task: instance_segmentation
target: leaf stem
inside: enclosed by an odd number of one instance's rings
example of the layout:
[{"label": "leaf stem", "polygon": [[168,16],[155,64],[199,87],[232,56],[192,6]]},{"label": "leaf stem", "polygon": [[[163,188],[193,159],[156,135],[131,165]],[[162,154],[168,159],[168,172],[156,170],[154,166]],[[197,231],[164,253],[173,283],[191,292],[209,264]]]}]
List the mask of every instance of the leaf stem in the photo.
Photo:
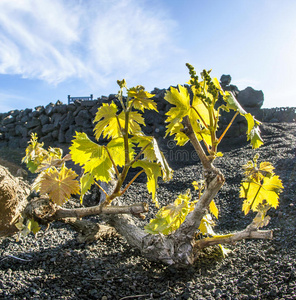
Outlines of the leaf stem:
[{"label": "leaf stem", "polygon": [[144,168],[143,170],[139,171],[127,185],[123,191],[122,190],[121,195],[123,195],[134,181],[135,181],[138,176],[144,172]]},{"label": "leaf stem", "polygon": [[103,190],[102,191],[106,196],[107,198],[108,196],[107,192],[103,189],[101,185],[96,182],[94,183],[101,189],[99,190]]},{"label": "leaf stem", "polygon": [[230,122],[227,127],[222,134],[218,140],[218,144],[219,144],[227,132],[234,121],[236,117],[239,113],[237,110],[236,114],[235,114]]},{"label": "leaf stem", "polygon": [[132,166],[134,162],[135,163],[136,162],[145,150],[152,142],[149,142],[148,144],[144,146],[134,159],[134,160],[130,162],[131,167]]},{"label": "leaf stem", "polygon": [[106,150],[109,157],[115,170],[117,178],[119,178],[120,174],[116,165],[107,147],[105,146],[103,146],[105,150]]},{"label": "leaf stem", "polygon": [[208,126],[198,111],[194,106],[191,106],[192,109],[193,107],[193,109],[197,114],[204,125],[208,130]]}]

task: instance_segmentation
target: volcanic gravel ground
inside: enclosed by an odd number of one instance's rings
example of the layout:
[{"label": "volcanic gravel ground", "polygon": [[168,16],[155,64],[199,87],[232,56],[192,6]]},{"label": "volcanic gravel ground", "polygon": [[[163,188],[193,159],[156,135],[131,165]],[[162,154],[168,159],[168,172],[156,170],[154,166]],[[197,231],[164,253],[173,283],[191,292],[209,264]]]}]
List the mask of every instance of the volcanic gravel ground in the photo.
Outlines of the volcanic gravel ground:
[{"label": "volcanic gravel ground", "polygon": [[[185,270],[181,270],[148,261],[141,256],[140,252],[131,248],[122,237],[116,236],[89,244],[80,244],[76,242],[77,234],[67,225],[57,222],[51,225],[49,230],[39,232],[37,238],[31,235],[19,241],[12,237],[2,239],[0,249],[0,299],[7,299],[296,299],[296,246],[295,242],[296,208],[295,192],[296,188],[296,124],[292,123],[262,125],[262,134],[266,144],[257,151],[261,160],[270,160],[276,168],[275,172],[282,180],[285,188],[280,198],[280,207],[276,210],[270,210],[271,221],[267,228],[274,229],[274,239],[270,241],[262,240],[254,240],[242,241],[228,247],[233,250],[224,260],[217,248],[210,248],[204,251],[196,265]],[[251,221],[254,214],[246,216],[241,211],[242,201],[239,197],[239,185],[242,178],[241,165],[252,159],[255,153],[242,139],[226,139],[221,146],[224,156],[218,159],[216,165],[222,169],[227,181],[215,199],[220,211],[220,216],[214,231],[218,233],[226,233],[231,231],[244,229]],[[159,184],[158,198],[161,205],[172,202],[178,194],[184,192],[189,188],[194,193],[191,181],[201,179],[201,166],[183,158],[183,161],[171,159],[175,171],[173,181]],[[127,203],[145,201],[150,198],[146,190],[143,175],[129,190],[123,200]],[[136,221],[140,226],[144,226],[157,210],[152,205],[145,221]],[[161,146],[169,154],[172,148],[171,144]],[[90,220],[97,221],[100,217],[91,217]],[[191,152],[190,146],[185,149]]]}]

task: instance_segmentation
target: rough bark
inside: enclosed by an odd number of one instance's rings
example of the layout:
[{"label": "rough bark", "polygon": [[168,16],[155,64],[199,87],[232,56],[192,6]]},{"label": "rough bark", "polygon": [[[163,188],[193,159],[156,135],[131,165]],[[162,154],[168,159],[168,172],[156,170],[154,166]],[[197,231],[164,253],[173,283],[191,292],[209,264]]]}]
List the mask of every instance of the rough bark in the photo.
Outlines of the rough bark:
[{"label": "rough bark", "polygon": [[100,205],[84,208],[75,208],[71,209],[63,208],[57,205],[52,202],[47,198],[38,198],[31,201],[26,207],[24,211],[24,215],[28,218],[32,218],[38,222],[42,224],[46,224],[53,221],[68,218],[81,218],[86,216],[104,214],[131,214],[138,217],[142,217],[142,213],[147,212],[148,210],[148,203],[137,203],[132,205],[126,206],[110,206],[104,207]]},{"label": "rough bark", "polygon": [[63,220],[65,223],[70,225],[79,233],[77,239],[78,243],[91,243],[97,240],[102,240],[105,238],[116,235],[117,233],[114,227],[98,224],[88,220],[79,220],[75,218],[68,218]]}]

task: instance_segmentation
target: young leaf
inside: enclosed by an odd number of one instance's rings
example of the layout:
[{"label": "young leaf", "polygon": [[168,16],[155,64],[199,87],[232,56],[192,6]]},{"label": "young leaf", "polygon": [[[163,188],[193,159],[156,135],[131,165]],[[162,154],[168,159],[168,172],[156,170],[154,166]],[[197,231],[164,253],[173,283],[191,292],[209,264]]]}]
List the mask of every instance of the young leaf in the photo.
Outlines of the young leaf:
[{"label": "young leaf", "polygon": [[198,228],[201,234],[205,235],[209,235],[214,236],[215,234],[215,233],[212,228],[215,224],[210,214],[206,214],[202,219],[199,228]]},{"label": "young leaf", "polygon": [[[133,135],[141,133],[141,129],[140,125],[145,125],[145,123],[144,119],[141,114],[136,111],[130,111],[129,116],[129,134]],[[122,128],[126,127],[125,126],[125,113],[123,110],[119,115],[118,117]]]},{"label": "young leaf", "polygon": [[[106,146],[109,152],[109,153],[113,160],[116,166],[122,167],[125,165],[124,144],[124,140],[122,137],[118,137],[120,138],[113,139],[106,145],[108,146]],[[134,146],[130,138],[129,141],[129,148],[130,160],[132,160],[134,158],[135,154],[133,147]]]},{"label": "young leaf", "polygon": [[232,93],[233,92],[226,92],[225,95],[224,99],[226,102],[226,108],[227,110],[231,109],[232,110],[237,111],[243,116],[246,118],[248,124],[247,135],[247,139],[250,140],[251,144],[254,149],[259,148],[263,143],[263,141],[260,135],[260,131],[259,126],[261,123],[252,116],[251,114],[246,112],[241,106]]},{"label": "young leaf", "polygon": [[279,195],[283,187],[282,183],[278,176],[274,175],[270,177],[264,177],[261,181],[256,181],[252,179],[242,182],[240,192],[240,197],[247,199],[243,203],[243,207],[242,209],[246,215],[251,210],[258,211],[258,205],[263,204],[265,200],[271,207],[277,208]]},{"label": "young leaf", "polygon": [[151,94],[145,91],[144,92],[144,88],[140,86],[136,86],[138,87],[135,87],[128,89],[127,94],[128,92],[128,97],[131,98],[130,102],[132,103],[134,108],[144,112],[144,109],[153,110],[157,111],[158,113],[157,107],[155,102],[151,99],[154,95]]},{"label": "young leaf", "polygon": [[80,196],[80,200],[81,204],[83,200],[83,197],[85,194],[91,187],[94,183],[95,182],[93,177],[91,173],[84,173],[80,180],[81,192]]},{"label": "young leaf", "polygon": [[145,159],[151,162],[155,162],[160,164],[163,176],[162,176],[164,181],[169,181],[172,177],[173,171],[169,166],[163,154],[160,150],[157,142],[155,138],[154,137],[137,135],[131,138],[132,143],[143,149],[143,153],[144,159]]},{"label": "young leaf", "polygon": [[44,144],[37,141],[37,136],[36,132],[31,134],[31,139],[27,148],[26,149],[26,155],[27,156],[23,157],[22,162],[26,163],[28,168],[31,173],[35,173],[37,169],[45,158],[49,156],[49,154],[43,147]]},{"label": "young leaf", "polygon": [[93,122],[96,123],[94,130],[96,139],[99,140],[99,139],[102,134],[104,138],[116,138],[122,136],[121,129],[119,125],[125,125],[121,123],[123,122],[119,122],[117,115],[118,108],[114,102],[112,100],[111,104],[109,104],[103,103],[101,107],[97,110],[96,116]]},{"label": "young leaf", "polygon": [[65,202],[70,198],[71,194],[78,194],[80,189],[79,188],[79,184],[77,180],[76,181],[77,175],[73,170],[62,167],[59,172],[56,168],[52,168],[47,171],[42,172],[38,178],[38,182],[34,183],[34,187],[36,191],[40,191],[41,194],[48,194],[49,198],[56,204],[61,205]]},{"label": "young leaf", "polygon": [[39,230],[40,232],[41,227],[39,226],[38,222],[34,221],[36,220],[30,219],[29,219],[26,225],[29,231],[30,231],[35,235]]},{"label": "young leaf", "polygon": [[215,200],[212,200],[209,206],[209,211],[218,219],[219,210],[218,209],[214,201]]},{"label": "young leaf", "polygon": [[147,160],[142,160],[135,162],[132,167],[139,167],[143,168],[147,176],[147,188],[148,192],[152,194],[152,199],[156,206],[157,207],[159,207],[158,201],[156,195],[156,191],[158,186],[157,181],[158,177],[161,177],[162,175],[161,167],[158,163],[150,162]]},{"label": "young leaf", "polygon": [[179,133],[180,129],[184,128],[181,123],[184,117],[189,114],[190,106],[190,97],[188,91],[184,86],[178,85],[178,88],[171,87],[169,91],[166,92],[164,99],[176,106],[172,108],[166,113],[167,117],[166,122],[168,123],[166,132],[166,136],[176,134],[175,139],[178,145],[184,145],[188,141],[188,137],[183,133]]},{"label": "young leaf", "polygon": [[167,235],[171,233],[180,227],[180,226],[184,221],[189,212],[190,212],[194,209],[195,201],[191,202],[191,198],[190,191],[185,194],[180,194],[177,199],[173,203],[161,208],[156,215],[155,219],[150,220],[150,223],[145,226],[145,231],[152,234],[157,234],[161,233]]}]

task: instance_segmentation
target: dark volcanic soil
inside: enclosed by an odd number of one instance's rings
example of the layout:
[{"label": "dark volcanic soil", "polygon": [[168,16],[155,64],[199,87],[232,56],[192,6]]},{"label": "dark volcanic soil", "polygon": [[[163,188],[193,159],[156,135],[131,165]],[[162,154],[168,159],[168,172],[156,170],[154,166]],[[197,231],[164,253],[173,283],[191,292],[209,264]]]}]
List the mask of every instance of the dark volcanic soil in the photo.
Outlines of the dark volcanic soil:
[{"label": "dark volcanic soil", "polygon": [[[58,222],[51,225],[49,230],[39,232],[37,238],[30,236],[18,242],[12,237],[0,240],[0,299],[7,299],[296,299],[296,227],[296,124],[282,123],[262,125],[262,134],[266,143],[258,151],[261,160],[268,160],[273,163],[284,184],[285,189],[281,195],[279,209],[270,211],[271,221],[267,228],[274,229],[274,239],[270,241],[254,240],[243,241],[229,247],[234,251],[223,260],[218,250],[209,248],[203,255],[203,259],[193,267],[183,271],[147,261],[138,251],[131,248],[122,237],[117,236],[90,244],[77,244],[76,239],[77,234],[68,226]],[[215,228],[216,232],[224,233],[245,228],[253,216],[245,217],[241,210],[242,201],[239,197],[238,189],[242,174],[240,167],[253,157],[255,153],[241,138],[236,140],[225,140],[222,149],[224,156],[218,160],[216,165],[222,169],[227,181],[215,200],[220,210],[220,217]],[[189,187],[193,192],[192,181],[201,178],[201,167],[198,162],[193,166],[188,159],[180,156],[170,158],[175,171],[173,181],[159,184],[159,203],[165,204],[174,200],[174,195],[186,191]],[[136,202],[149,199],[144,182],[144,178],[139,178],[126,195],[125,202]],[[168,156],[173,147],[170,143],[164,150]],[[151,218],[155,210],[151,204],[152,211],[148,214],[147,219]],[[137,221],[141,227],[148,221]],[[91,220],[97,221],[100,217],[92,217]]]}]

